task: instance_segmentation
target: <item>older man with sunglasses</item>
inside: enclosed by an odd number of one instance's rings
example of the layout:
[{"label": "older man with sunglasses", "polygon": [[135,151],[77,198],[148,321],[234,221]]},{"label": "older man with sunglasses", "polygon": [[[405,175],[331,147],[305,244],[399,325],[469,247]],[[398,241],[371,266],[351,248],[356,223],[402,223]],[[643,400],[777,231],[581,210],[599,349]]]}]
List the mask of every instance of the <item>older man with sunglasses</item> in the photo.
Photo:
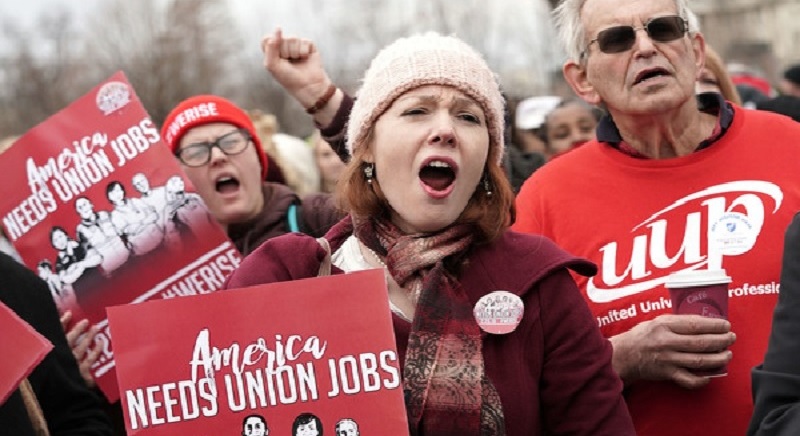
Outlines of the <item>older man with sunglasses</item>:
[{"label": "older man with sunglasses", "polygon": [[[743,109],[718,98],[715,104],[700,111],[693,88],[704,63],[705,42],[686,0],[563,0],[553,14],[569,55],[562,72],[574,91],[586,101],[608,111],[598,127],[596,139],[542,167],[525,183],[517,199],[516,230],[544,234],[569,251],[599,264],[599,275],[578,281],[601,329],[614,345],[614,367],[625,383],[628,405],[640,435],[744,435],[751,412],[750,370],[763,359],[778,289],[783,231],[800,207],[800,125],[786,118]],[[670,299],[664,285],[667,275],[676,271],[721,268],[731,276],[728,320],[672,314]],[[711,379],[692,372],[727,365],[727,376]]]}]

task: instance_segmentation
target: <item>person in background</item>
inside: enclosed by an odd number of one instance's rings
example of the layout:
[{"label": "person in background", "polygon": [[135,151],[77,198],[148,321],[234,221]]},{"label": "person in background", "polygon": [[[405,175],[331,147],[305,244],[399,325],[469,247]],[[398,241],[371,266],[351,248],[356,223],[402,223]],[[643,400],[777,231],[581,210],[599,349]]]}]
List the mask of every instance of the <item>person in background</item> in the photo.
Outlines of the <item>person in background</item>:
[{"label": "person in background", "polygon": [[800,317],[798,313],[800,309],[800,214],[796,214],[785,233],[780,281],[780,292],[773,316],[771,332],[767,349],[761,364],[752,370],[752,390],[754,410],[747,433],[748,436],[791,436],[800,434],[800,362],[797,357],[800,353]]},{"label": "person in background", "polygon": [[520,102],[516,107],[513,123],[514,129],[513,141],[523,153],[529,153],[536,152],[542,154],[547,154],[546,142],[541,131],[545,121],[546,116],[561,103],[562,99],[556,96],[538,96],[528,98]]},{"label": "person in background", "polygon": [[785,70],[779,87],[782,94],[796,97],[800,97],[800,64],[796,64],[789,67]]},{"label": "person in background", "polygon": [[542,131],[546,114],[559,104],[562,98],[555,96],[539,96],[528,98],[517,104],[513,118],[509,123],[513,126],[510,145],[507,150],[508,155],[504,163],[510,181],[515,192],[519,190],[522,184],[531,174],[545,163],[548,157],[546,141]]},{"label": "person in background", "polygon": [[266,157],[270,161],[265,174],[264,181],[282,184],[292,187],[287,180],[286,170],[283,169],[282,158],[275,145],[271,140],[272,135],[277,131],[277,120],[274,115],[265,113],[258,109],[246,111],[252,122]]},{"label": "person in background", "polygon": [[590,140],[595,139],[595,131],[599,118],[598,111],[579,99],[567,99],[562,101],[546,115],[542,128],[542,134],[545,139],[546,155],[549,160],[580,146]]},{"label": "person in background", "polygon": [[[53,348],[22,383],[0,406],[0,434],[18,436],[63,435],[102,436],[111,435],[111,429],[107,418],[100,408],[100,403],[83,381],[60,324],[57,310],[46,283],[25,267],[7,255],[0,253],[0,300],[53,344]],[[5,350],[3,359],[14,359],[14,350]]]},{"label": "person in background", "polygon": [[318,188],[320,181],[320,176],[319,171],[316,165],[313,148],[304,139],[294,136],[279,132],[272,136],[272,140],[286,163],[293,168],[297,178],[297,188],[294,189],[298,195],[304,195],[319,192]]},{"label": "person in background", "polygon": [[800,64],[789,67],[785,71],[780,86],[781,94],[770,100],[759,102],[756,106],[757,109],[773,112],[788,116],[794,120],[800,122]]},{"label": "person in background", "polygon": [[[607,111],[597,128],[597,138],[537,169],[517,196],[517,220],[512,229],[548,237],[569,252],[598,264],[598,276],[576,279],[600,329],[613,345],[613,366],[625,382],[627,403],[639,435],[708,435],[711,421],[716,435],[744,435],[752,409],[749,372],[763,357],[778,289],[782,235],[795,211],[800,210],[800,159],[800,124],[769,113],[743,109],[718,97],[715,104],[700,110],[694,89],[705,59],[705,41],[686,0],[563,0],[555,11],[556,24],[569,57],[562,70],[573,90],[586,102]],[[728,320],[672,314],[669,295],[662,283],[675,271],[721,267],[732,277]],[[692,370],[717,368],[728,363],[728,376],[712,379],[694,374]]]},{"label": "person in background", "polygon": [[[325,234],[324,243],[306,235],[293,234],[271,239],[245,258],[226,284],[227,289],[316,276],[329,255],[333,274],[376,268],[386,271],[389,304],[401,364],[410,434],[429,435],[504,434],[510,436],[538,434],[633,435],[633,429],[622,395],[622,386],[610,363],[611,344],[602,338],[568,271],[592,275],[594,266],[563,251],[544,238],[507,231],[514,216],[513,192],[501,166],[504,149],[504,101],[494,75],[479,53],[459,39],[431,33],[399,39],[380,51],[367,69],[349,118],[346,147],[351,158],[336,192],[349,215]],[[501,294],[522,315],[514,331],[504,335],[484,332],[472,310],[481,299],[488,307],[501,301]],[[264,42],[265,63],[294,62],[299,51],[287,51],[279,34]]]},{"label": "person in background", "polygon": [[755,109],[758,104],[768,100],[774,96],[774,91],[768,80],[764,78],[762,72],[751,66],[737,62],[727,64],[727,69],[732,80],[742,100],[742,106],[749,109]]},{"label": "person in background", "polygon": [[696,83],[695,90],[698,96],[699,104],[701,109],[709,105],[713,105],[717,97],[711,93],[721,94],[725,100],[739,106],[742,106],[742,100],[735,85],[727,71],[725,64],[717,52],[713,50],[710,46],[706,45],[706,53],[705,64],[700,73],[700,76]]},{"label": "person in background", "polygon": [[322,138],[319,130],[315,130],[309,139],[314,152],[314,156],[320,177],[319,192],[333,193],[336,187],[338,181],[346,165],[333,150],[330,144]]},{"label": "person in background", "polygon": [[[250,110],[248,112],[261,142],[264,151],[273,165],[269,165],[265,181],[275,181],[285,184],[299,196],[319,192],[318,188],[320,175],[315,165],[313,152],[306,142],[299,138],[279,132],[279,127],[276,117],[271,114],[265,114],[259,110]],[[278,166],[283,179],[270,180],[269,168]]]}]

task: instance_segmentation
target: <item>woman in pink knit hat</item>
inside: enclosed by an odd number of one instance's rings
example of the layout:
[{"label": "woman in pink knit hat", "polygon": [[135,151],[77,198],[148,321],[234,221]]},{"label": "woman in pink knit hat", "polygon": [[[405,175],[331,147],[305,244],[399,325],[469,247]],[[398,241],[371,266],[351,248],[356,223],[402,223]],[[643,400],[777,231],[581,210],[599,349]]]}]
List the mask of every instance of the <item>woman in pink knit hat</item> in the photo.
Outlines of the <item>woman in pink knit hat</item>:
[{"label": "woman in pink knit hat", "polygon": [[[503,100],[496,78],[479,53],[460,40],[431,33],[400,39],[382,50],[370,64],[350,113],[346,144],[351,158],[338,185],[338,200],[350,214],[325,235],[328,245],[301,234],[273,238],[247,257],[228,281],[231,288],[316,276],[323,262],[330,259],[332,274],[375,268],[384,268],[403,378],[409,428],[412,435],[528,435],[537,434],[628,435],[634,432],[622,395],[622,385],[611,366],[611,345],[603,339],[568,270],[593,275],[596,266],[566,253],[544,238],[510,232],[514,196],[500,163],[504,151]],[[329,86],[321,96],[323,100],[342,94]],[[266,41],[267,50],[280,49],[281,41]],[[310,105],[311,109],[325,107],[326,103]]]}]

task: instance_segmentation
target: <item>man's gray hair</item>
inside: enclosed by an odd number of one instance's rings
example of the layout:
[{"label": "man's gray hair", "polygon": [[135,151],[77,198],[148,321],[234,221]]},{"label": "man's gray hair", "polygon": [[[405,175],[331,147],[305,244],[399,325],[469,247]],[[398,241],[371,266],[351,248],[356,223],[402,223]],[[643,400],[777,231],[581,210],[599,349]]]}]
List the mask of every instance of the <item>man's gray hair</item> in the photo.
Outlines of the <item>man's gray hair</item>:
[{"label": "man's gray hair", "polygon": [[[566,51],[568,58],[576,62],[582,62],[581,55],[585,49],[589,39],[585,34],[585,30],[581,22],[581,11],[587,0],[561,0],[560,4],[554,9],[553,14],[554,23],[559,35],[561,41]],[[674,0],[679,15],[687,20],[689,25],[689,33],[692,34],[699,32],[699,21],[696,15],[689,7],[689,0]]]}]

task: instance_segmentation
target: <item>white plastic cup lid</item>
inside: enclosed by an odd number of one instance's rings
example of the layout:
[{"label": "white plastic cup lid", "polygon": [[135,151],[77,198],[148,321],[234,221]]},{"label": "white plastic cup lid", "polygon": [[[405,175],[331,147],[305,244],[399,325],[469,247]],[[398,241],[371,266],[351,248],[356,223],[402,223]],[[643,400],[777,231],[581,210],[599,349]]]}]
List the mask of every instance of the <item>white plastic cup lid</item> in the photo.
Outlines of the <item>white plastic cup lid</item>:
[{"label": "white plastic cup lid", "polygon": [[731,277],[727,275],[725,269],[713,269],[711,270],[698,270],[680,271],[669,275],[665,284],[666,288],[682,288],[720,284],[730,283],[732,281]]}]

